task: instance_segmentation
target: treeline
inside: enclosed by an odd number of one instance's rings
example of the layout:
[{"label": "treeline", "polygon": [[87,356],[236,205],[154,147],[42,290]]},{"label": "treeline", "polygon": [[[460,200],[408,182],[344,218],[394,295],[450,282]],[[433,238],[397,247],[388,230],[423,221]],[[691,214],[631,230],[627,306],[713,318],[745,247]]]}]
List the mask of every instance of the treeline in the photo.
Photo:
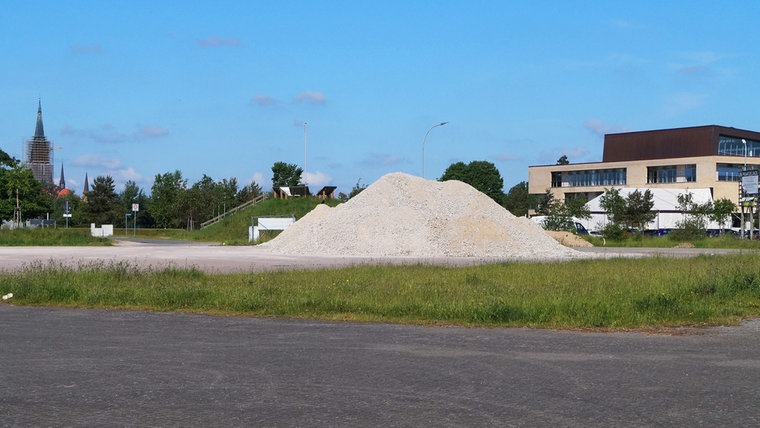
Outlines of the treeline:
[{"label": "treeline", "polygon": [[[0,149],[0,219],[8,221],[51,218],[56,220],[59,226],[68,223],[64,213],[69,213],[68,222],[69,226],[86,226],[90,223],[124,225],[125,221],[143,228],[180,228],[195,229],[203,222],[225,212],[262,194],[261,186],[254,182],[241,187],[235,177],[215,180],[206,175],[191,185],[179,170],[156,175],[149,195],[133,181],[128,181],[121,191],[117,191],[113,178],[109,176],[99,176],[94,179],[89,191],[81,196],[68,192],[63,192],[55,186],[45,186],[33,177],[32,171]],[[133,213],[133,204],[139,205],[139,212]]]},{"label": "treeline", "polygon": [[[116,191],[113,179],[109,176],[100,176],[95,178],[89,192],[80,198],[74,195],[67,195],[56,200],[56,213],[62,213],[67,200],[72,214],[70,224],[122,224],[126,221],[142,228],[184,228],[190,230],[197,229],[201,223],[225,212],[262,194],[261,186],[254,182],[240,188],[235,177],[215,181],[206,174],[198,181],[190,185],[180,170],[155,175],[149,195],[133,181],[126,182],[121,192]],[[137,204],[138,212],[132,213],[133,204]],[[130,215],[137,215],[133,220]]]}]

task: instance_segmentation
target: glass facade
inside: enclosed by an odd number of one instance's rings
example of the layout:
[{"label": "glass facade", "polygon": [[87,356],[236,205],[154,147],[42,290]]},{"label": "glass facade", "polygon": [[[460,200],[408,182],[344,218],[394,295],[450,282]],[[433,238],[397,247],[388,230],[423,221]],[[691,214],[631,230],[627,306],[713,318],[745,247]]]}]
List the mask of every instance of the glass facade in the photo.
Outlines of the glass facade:
[{"label": "glass facade", "polygon": [[[745,144],[743,143],[741,138],[731,137],[723,135],[719,135],[718,151],[718,155],[737,156],[745,156]],[[760,157],[760,141],[746,139],[746,157]]]},{"label": "glass facade", "polygon": [[558,172],[552,172],[552,187],[582,187],[601,186],[624,185],[627,183],[627,172],[625,168],[617,168],[613,169],[585,170],[576,171]]},{"label": "glass facade", "polygon": [[741,181],[740,173],[742,166],[735,164],[717,164],[717,177],[718,181]]},{"label": "glass facade", "polygon": [[696,164],[688,164],[686,165],[681,165],[659,166],[647,167],[647,183],[651,184],[660,183],[696,182]]}]

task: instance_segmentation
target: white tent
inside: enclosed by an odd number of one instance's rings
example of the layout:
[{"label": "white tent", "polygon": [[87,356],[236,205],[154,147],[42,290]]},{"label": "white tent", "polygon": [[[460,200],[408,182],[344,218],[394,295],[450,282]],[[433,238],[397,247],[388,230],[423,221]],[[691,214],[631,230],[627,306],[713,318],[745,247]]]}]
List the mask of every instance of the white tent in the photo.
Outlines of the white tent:
[{"label": "white tent", "polygon": [[[694,202],[700,204],[713,201],[710,188],[697,188],[693,189],[685,188],[619,188],[621,197],[627,198],[629,194],[637,190],[642,193],[648,190],[652,193],[654,205],[652,209],[657,215],[654,220],[645,226],[646,229],[669,229],[676,228],[678,223],[684,219],[684,214],[679,210],[677,198],[681,194],[691,193]],[[600,207],[602,194],[586,203],[591,213],[591,219],[577,220],[591,231],[601,231],[609,221],[606,212]],[[708,222],[707,229],[719,229],[720,225],[713,222]]]}]

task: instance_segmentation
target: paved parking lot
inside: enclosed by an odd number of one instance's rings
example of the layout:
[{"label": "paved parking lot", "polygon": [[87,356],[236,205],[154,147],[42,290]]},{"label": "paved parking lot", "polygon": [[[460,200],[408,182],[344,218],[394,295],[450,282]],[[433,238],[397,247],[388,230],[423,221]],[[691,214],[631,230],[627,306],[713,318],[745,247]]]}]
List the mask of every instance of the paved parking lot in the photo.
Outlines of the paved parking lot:
[{"label": "paved parking lot", "polygon": [[760,426],[757,403],[760,398],[760,321],[752,321],[741,327],[679,332],[676,336],[633,333],[590,333],[525,329],[488,329],[323,322],[122,311],[18,307],[0,304],[0,426],[527,426],[533,427]]}]

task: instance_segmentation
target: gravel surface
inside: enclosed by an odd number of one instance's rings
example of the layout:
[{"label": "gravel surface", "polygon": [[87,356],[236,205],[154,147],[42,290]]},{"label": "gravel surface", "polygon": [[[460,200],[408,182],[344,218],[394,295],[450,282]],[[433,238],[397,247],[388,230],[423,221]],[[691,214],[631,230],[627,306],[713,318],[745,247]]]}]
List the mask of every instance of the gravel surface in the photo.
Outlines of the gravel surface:
[{"label": "gravel surface", "polygon": [[333,208],[322,204],[299,220],[273,240],[260,246],[275,254],[376,257],[475,257],[521,259],[566,260],[581,257],[577,252],[558,243],[536,224],[526,218],[516,217],[484,194],[467,184],[459,181],[438,182],[402,173],[392,173],[384,176],[347,202]]}]

